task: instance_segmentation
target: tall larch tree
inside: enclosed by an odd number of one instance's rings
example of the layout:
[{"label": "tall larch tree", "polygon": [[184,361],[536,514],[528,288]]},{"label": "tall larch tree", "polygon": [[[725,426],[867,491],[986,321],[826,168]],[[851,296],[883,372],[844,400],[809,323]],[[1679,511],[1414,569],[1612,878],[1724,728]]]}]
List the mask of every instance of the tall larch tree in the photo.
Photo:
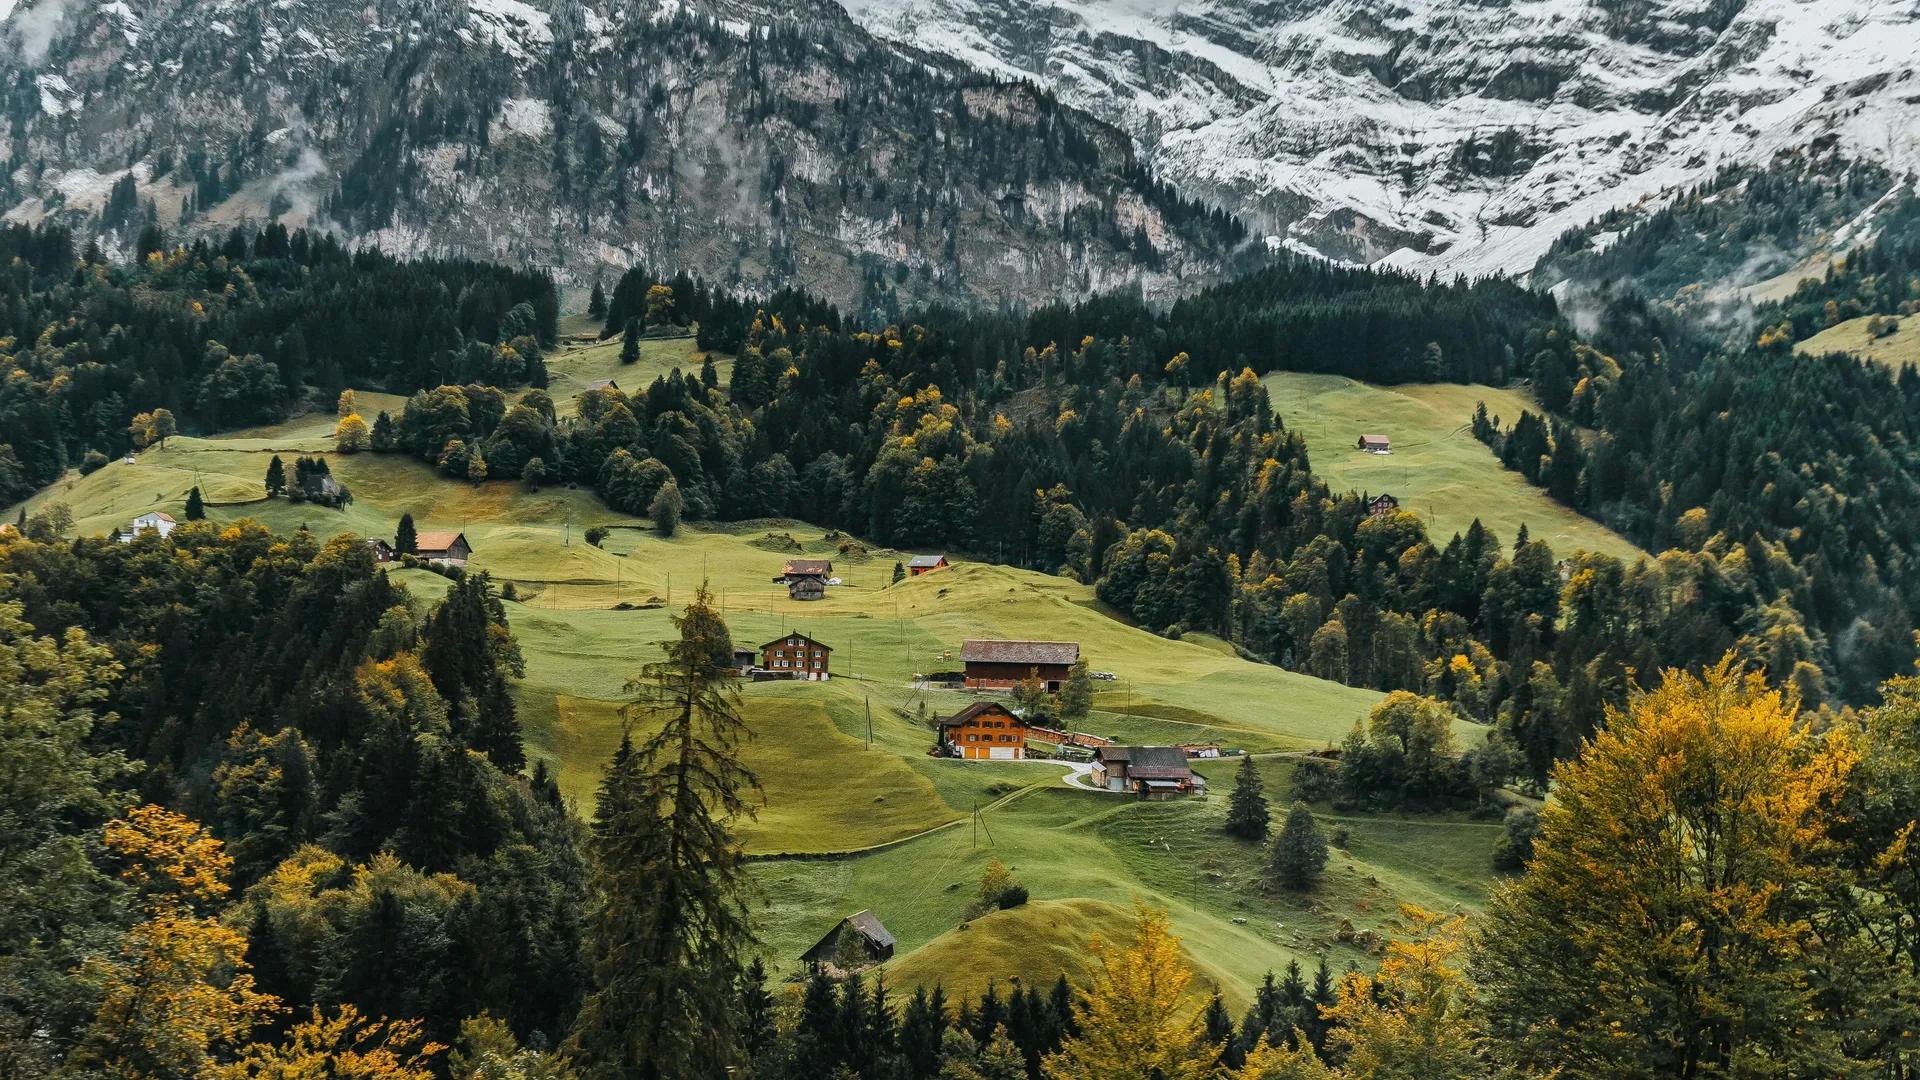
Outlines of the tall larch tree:
[{"label": "tall larch tree", "polygon": [[1494,1045],[1517,1066],[1557,1067],[1563,1077],[1843,1075],[1859,1068],[1841,1039],[1848,1020],[1862,1015],[1863,980],[1853,976],[1875,962],[1849,927],[1820,916],[1817,905],[1833,884],[1821,852],[1831,844],[1826,825],[1857,755],[1840,729],[1817,737],[1800,722],[1796,700],[1733,668],[1729,657],[1700,676],[1674,671],[1625,711],[1615,711],[1577,759],[1558,766],[1528,873],[1495,894],[1473,962]]},{"label": "tall larch tree", "polygon": [[732,823],[752,813],[758,782],[737,756],[747,731],[740,714],[730,636],[704,583],[690,606],[674,620],[680,636],[665,645],[666,659],[647,667],[632,687],[642,693],[632,708],[658,728],[637,745],[622,744],[602,783],[591,843],[593,870],[587,924],[589,987],[565,1053],[586,1080],[723,1077],[739,1061],[743,1036],[739,991],[752,938],[746,904],[750,886]]},{"label": "tall larch tree", "polygon": [[1206,1042],[1202,1012],[1182,999],[1193,974],[1180,954],[1178,939],[1171,935],[1166,913],[1137,905],[1133,939],[1120,948],[1095,937],[1089,947],[1095,963],[1088,985],[1078,988],[1072,1014],[1077,1033],[1065,1039],[1059,1050],[1045,1057],[1041,1071],[1048,1080],[1106,1080],[1135,1077],[1162,1080],[1199,1080],[1212,1074],[1218,1049]]}]

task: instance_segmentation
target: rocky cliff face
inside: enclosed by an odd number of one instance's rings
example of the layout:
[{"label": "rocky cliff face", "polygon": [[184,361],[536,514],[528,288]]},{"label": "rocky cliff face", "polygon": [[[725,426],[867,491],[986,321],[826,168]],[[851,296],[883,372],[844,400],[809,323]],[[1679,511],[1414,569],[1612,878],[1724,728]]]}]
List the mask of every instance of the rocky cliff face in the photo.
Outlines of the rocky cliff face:
[{"label": "rocky cliff face", "polygon": [[1615,208],[1658,203],[1730,165],[1764,164],[1783,151],[1830,151],[1907,170],[1920,158],[1920,5],[1910,0],[844,0],[856,17],[882,37],[1002,75],[1026,77],[1132,133],[1155,170],[1187,189],[1229,204],[1285,245],[1346,260],[1471,273],[1528,271],[1557,235]]},{"label": "rocky cliff face", "polygon": [[737,0],[273,0],[29,0],[7,16],[8,54],[0,71],[9,119],[0,200],[11,220],[67,219],[123,245],[150,218],[179,236],[269,220],[327,226],[396,251],[453,254],[546,267],[576,289],[640,261],[762,290],[795,284],[870,310],[930,298],[1002,306],[1125,286],[1159,297],[1219,273],[1237,240],[1233,223],[1150,182],[1123,134],[1038,92],[878,43],[831,3],[767,4]]}]

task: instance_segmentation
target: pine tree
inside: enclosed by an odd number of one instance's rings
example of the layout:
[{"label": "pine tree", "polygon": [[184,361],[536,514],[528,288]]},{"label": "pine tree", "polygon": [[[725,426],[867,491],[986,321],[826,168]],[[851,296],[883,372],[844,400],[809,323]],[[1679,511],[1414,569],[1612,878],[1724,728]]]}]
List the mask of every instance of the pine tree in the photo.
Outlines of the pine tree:
[{"label": "pine tree", "polygon": [[619,358],[621,364],[629,365],[637,362],[640,356],[640,341],[642,330],[640,319],[636,317],[628,319],[624,329],[622,345]]},{"label": "pine tree", "polygon": [[199,487],[195,485],[190,491],[186,500],[184,512],[187,521],[197,521],[204,520],[206,516],[204,502]]},{"label": "pine tree", "polygon": [[666,660],[648,666],[633,686],[644,693],[636,704],[659,724],[644,742],[619,754],[603,782],[591,842],[594,866],[587,925],[588,987],[566,1053],[588,1080],[604,1077],[677,1078],[721,1077],[738,1061],[741,1038],[738,991],[751,934],[745,900],[749,885],[739,843],[730,830],[731,821],[753,812],[747,800],[759,784],[736,756],[747,730],[739,712],[731,639],[703,582],[693,603],[674,621],[680,636],[665,645]]},{"label": "pine tree", "polygon": [[1088,662],[1083,654],[1071,667],[1068,678],[1062,688],[1058,702],[1060,718],[1064,726],[1084,723],[1091,711],[1093,688]]},{"label": "pine tree", "polygon": [[410,513],[404,513],[397,526],[394,549],[397,554],[417,554],[417,535],[414,520]]},{"label": "pine tree", "polygon": [[591,290],[587,313],[592,318],[604,318],[607,313],[607,301],[604,289],[600,280],[596,279]]},{"label": "pine tree", "polygon": [[1247,841],[1264,842],[1268,835],[1270,819],[1269,806],[1263,794],[1264,782],[1250,754],[1243,756],[1235,775],[1235,784],[1230,796],[1226,830],[1231,835]]},{"label": "pine tree", "polygon": [[1274,844],[1268,872],[1270,877],[1283,887],[1294,890],[1307,890],[1317,881],[1324,869],[1329,857],[1328,845],[1306,803],[1295,800],[1280,834]]},{"label": "pine tree", "polygon": [[284,465],[280,457],[276,455],[271,458],[265,474],[265,489],[269,498],[284,495],[286,488],[286,477]]},{"label": "pine tree", "polygon": [[907,575],[903,562],[896,561],[892,571],[891,582],[896,584],[906,579]]}]

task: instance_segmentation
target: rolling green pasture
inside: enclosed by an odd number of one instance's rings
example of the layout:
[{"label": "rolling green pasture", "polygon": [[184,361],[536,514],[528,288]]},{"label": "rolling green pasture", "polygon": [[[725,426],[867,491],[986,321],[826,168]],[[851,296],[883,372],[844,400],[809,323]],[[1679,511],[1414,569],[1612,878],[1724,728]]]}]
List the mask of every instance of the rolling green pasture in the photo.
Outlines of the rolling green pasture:
[{"label": "rolling green pasture", "polygon": [[[1283,422],[1306,437],[1313,469],[1335,490],[1395,494],[1404,509],[1420,514],[1437,544],[1464,532],[1476,517],[1504,543],[1511,543],[1523,523],[1534,539],[1544,539],[1562,556],[1581,550],[1599,552],[1631,561],[1645,554],[1620,535],[1554,501],[1518,474],[1504,468],[1487,447],[1474,438],[1469,427],[1476,404],[1484,400],[1490,413],[1509,426],[1524,409],[1539,409],[1523,392],[1476,385],[1436,384],[1376,386],[1334,375],[1283,372],[1262,379]],[[1355,449],[1361,433],[1387,435],[1394,448],[1390,455],[1367,454]]]},{"label": "rolling green pasture", "polygon": [[[673,632],[670,617],[707,581],[738,642],[754,646],[797,628],[833,647],[834,680],[825,684],[757,683],[740,688],[752,736],[742,755],[765,789],[757,818],[739,824],[758,888],[759,931],[770,966],[791,973],[799,954],[845,914],[871,907],[899,939],[894,984],[939,981],[968,992],[1015,976],[1047,982],[1063,967],[1076,974],[1087,935],[1123,936],[1135,899],[1168,909],[1203,982],[1242,1002],[1265,970],[1328,955],[1337,969],[1368,957],[1338,936],[1343,920],[1362,930],[1388,927],[1401,900],[1445,910],[1476,910],[1487,890],[1497,825],[1465,820],[1371,816],[1326,821],[1349,832],[1320,889],[1303,897],[1272,892],[1260,880],[1265,853],[1221,834],[1234,761],[1204,763],[1214,791],[1207,799],[1152,804],[1066,786],[1063,765],[1041,762],[959,762],[930,759],[927,721],[975,699],[958,691],[922,689],[915,675],[957,668],[960,643],[975,636],[1076,639],[1095,668],[1119,677],[1100,684],[1088,729],[1124,742],[1212,741],[1258,753],[1275,808],[1284,807],[1293,751],[1336,744],[1379,696],[1244,660],[1218,639],[1165,640],[1111,617],[1084,584],[959,558],[951,569],[892,584],[897,553],[794,520],[687,526],[671,539],[602,506],[590,492],[450,481],[400,456],[331,453],[332,416],[318,415],[221,438],[181,438],[37,494],[30,508],[65,500],[84,535],[109,532],[151,508],[182,515],[186,491],[199,484],[216,523],[254,517],[277,530],[390,537],[401,513],[412,513],[420,530],[464,530],[476,550],[472,566],[515,588],[506,609],[527,665],[516,695],[530,757],[551,762],[564,792],[583,813],[626,723],[644,730],[649,718],[625,711],[630,685]],[[262,498],[261,479],[273,454],[323,454],[356,499],[344,512]],[[1035,903],[963,925],[983,867],[995,856],[1010,864]],[[617,366],[617,342],[561,350],[551,359],[557,403]],[[843,582],[818,603],[793,602],[773,579],[793,555],[830,556]],[[1304,403],[1350,413],[1325,425],[1342,440],[1362,406],[1333,386],[1309,389],[1282,379],[1276,403],[1301,425]],[[690,340],[647,341],[636,382],[675,366],[698,369]],[[446,588],[437,574],[394,569],[423,602]],[[1417,433],[1442,423],[1430,418],[1413,434],[1375,423],[1409,444],[1394,466],[1418,461]],[[1473,405],[1416,396],[1435,418]],[[361,394],[362,411],[400,408],[399,400]],[[602,548],[583,543],[590,525],[612,528]],[[1488,475],[1504,475],[1470,439]],[[1338,457],[1316,446],[1316,465]]]},{"label": "rolling green pasture", "polygon": [[1809,356],[1818,356],[1834,352],[1843,352],[1894,368],[1920,363],[1920,317],[1902,317],[1899,330],[1890,335],[1874,339],[1868,333],[1869,316],[1842,322],[1796,344],[1794,352]]}]

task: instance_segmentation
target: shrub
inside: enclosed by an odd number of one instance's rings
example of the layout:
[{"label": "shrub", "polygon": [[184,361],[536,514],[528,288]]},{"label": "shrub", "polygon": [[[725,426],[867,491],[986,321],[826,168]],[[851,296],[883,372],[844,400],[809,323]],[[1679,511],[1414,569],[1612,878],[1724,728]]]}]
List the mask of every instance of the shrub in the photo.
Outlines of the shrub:
[{"label": "shrub", "polygon": [[1014,884],[1002,891],[998,898],[998,905],[1001,910],[1006,910],[1024,905],[1029,900],[1029,891],[1024,885]]}]

